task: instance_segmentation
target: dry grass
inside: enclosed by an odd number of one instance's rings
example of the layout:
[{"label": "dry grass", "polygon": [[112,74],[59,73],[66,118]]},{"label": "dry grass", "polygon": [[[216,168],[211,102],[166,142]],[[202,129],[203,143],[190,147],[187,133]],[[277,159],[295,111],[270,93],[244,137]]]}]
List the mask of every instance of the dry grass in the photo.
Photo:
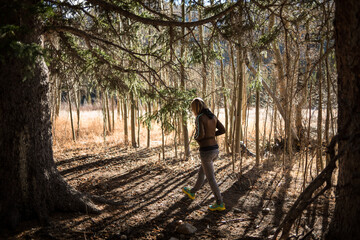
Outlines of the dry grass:
[{"label": "dry grass", "polygon": [[[80,116],[80,131],[75,143],[72,138],[70,115],[68,110],[65,108],[61,110],[59,116],[53,125],[53,144],[55,152],[78,147],[92,145],[125,145],[123,119],[119,118],[115,111],[115,129],[104,138],[103,129],[103,119],[101,110],[96,110],[96,106],[82,106]],[[270,126],[273,114],[270,109],[267,113],[265,109],[261,109],[260,114],[260,132],[261,146],[265,137],[265,142],[273,139],[274,130],[274,126]],[[255,141],[255,109],[251,107],[247,113],[246,128],[246,142],[251,146]],[[151,147],[156,147],[161,145],[161,127],[159,123],[153,122],[151,130]],[[311,126],[312,130],[312,137],[316,139],[317,117],[317,110],[312,110]],[[147,140],[147,130],[145,126],[141,124],[140,133],[140,147],[146,146]],[[280,116],[278,116],[277,135],[284,136],[283,124]],[[170,133],[165,136],[165,145],[173,145],[174,137],[174,133]],[[192,116],[188,122],[189,134],[189,138],[193,130],[193,124],[194,118]],[[225,126],[225,117],[224,110],[220,109],[219,118]],[[304,110],[304,124],[307,124],[309,115],[308,110]],[[74,128],[77,129],[77,119],[76,112],[73,111]],[[131,141],[130,122],[128,119],[128,140]],[[221,146],[224,146],[224,137],[222,136],[218,139]],[[323,111],[323,122],[325,122],[326,111]],[[192,142],[191,146],[196,148],[196,143]],[[136,141],[138,128],[136,121]],[[336,110],[333,115],[336,117]]]}]

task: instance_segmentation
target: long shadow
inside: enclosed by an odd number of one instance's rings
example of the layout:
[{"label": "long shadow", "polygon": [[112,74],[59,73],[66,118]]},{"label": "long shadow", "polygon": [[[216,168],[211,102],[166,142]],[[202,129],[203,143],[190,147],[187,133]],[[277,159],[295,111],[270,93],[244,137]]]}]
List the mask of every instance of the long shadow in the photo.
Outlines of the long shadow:
[{"label": "long shadow", "polygon": [[281,185],[278,191],[278,193],[275,199],[275,203],[274,205],[275,209],[273,217],[273,221],[272,221],[275,226],[279,225],[284,215],[284,211],[283,209],[286,202],[286,198],[288,189],[290,188],[291,182],[293,178],[291,174],[292,169],[295,163],[293,162],[289,162],[285,167],[284,171],[286,172],[284,174],[283,172],[284,181]]},{"label": "long shadow", "polygon": [[[203,206],[199,204],[192,204],[193,206],[191,208],[187,197],[183,197],[175,202],[165,210],[155,217],[156,218],[149,219],[145,222],[129,228],[127,231],[130,232],[135,232],[136,229],[141,229],[146,231],[150,231],[154,225],[164,225],[165,221],[166,222],[172,221],[165,225],[162,233],[163,233],[165,237],[181,237],[180,234],[173,232],[176,227],[176,220],[181,220],[185,219],[187,215],[192,212],[196,211],[202,208]],[[201,219],[192,221],[192,225],[194,225],[198,230],[200,232],[204,231],[208,225],[216,225],[219,219],[221,218],[234,207],[237,203],[239,198],[245,194],[249,190],[249,186],[244,188],[244,185],[238,182],[234,182],[232,186],[225,191],[223,193],[224,200],[227,207],[227,211],[219,213],[207,212]],[[257,170],[254,168],[244,173],[244,178],[251,178],[255,175]],[[216,170],[220,171],[230,167],[231,165],[230,163]],[[213,237],[221,237],[216,230],[211,232]],[[211,199],[209,199],[204,202],[207,204],[211,202]],[[134,235],[134,238],[141,236]],[[182,184],[177,184],[178,187]]]},{"label": "long shadow", "polygon": [[[180,189],[189,178],[196,174],[195,170],[191,171],[187,171],[186,174],[181,174],[169,179],[171,181],[165,181],[163,184],[167,190],[162,192],[162,194],[148,196],[140,205],[134,201],[139,198],[136,197],[126,199],[126,202],[131,204],[122,207],[122,209],[125,214],[120,214],[113,217],[113,216],[106,218],[101,221],[91,225],[89,228],[96,231],[102,230],[104,226],[110,225],[115,223],[119,225],[119,224],[123,223],[130,217],[142,211],[148,206],[157,202],[163,199],[171,192],[176,189]],[[170,213],[174,210],[179,207],[185,210],[184,204],[177,205],[172,207],[171,207],[166,211],[159,214],[164,217],[159,216],[154,219],[149,219],[143,224],[136,225],[135,227],[130,227],[125,231],[135,234],[140,233],[139,228],[148,229],[146,228],[152,229],[157,218],[161,218],[161,221],[164,221],[164,218],[168,218],[171,214]],[[189,205],[192,202],[188,201],[187,202],[185,196],[179,200],[183,201],[185,205]],[[174,182],[176,183],[174,186]]]},{"label": "long shadow", "polygon": [[322,220],[322,236],[323,238],[329,226],[329,215],[330,201],[326,194],[325,195],[324,199],[325,203],[323,205],[322,210],[322,214],[321,214],[323,219]]},{"label": "long shadow", "polygon": [[110,180],[104,181],[94,185],[92,184],[88,181],[78,185],[77,188],[78,189],[82,191],[95,190],[95,194],[101,195],[105,193],[105,192],[109,192],[115,188],[118,188],[136,181],[139,179],[143,179],[144,177],[148,175],[148,171],[145,170],[146,165],[142,165],[136,168],[135,168],[128,172],[109,179]]},{"label": "long shadow", "polygon": [[[91,229],[100,229],[105,225],[122,222],[123,223],[130,217],[144,210],[149,206],[158,202],[159,202],[168,197],[168,194],[175,191],[180,191],[181,187],[192,177],[197,173],[197,170],[191,170],[185,171],[170,178],[166,176],[154,186],[150,187],[147,191],[135,196],[126,198],[126,202],[131,204],[121,208],[126,212],[115,217],[111,217],[104,219],[99,223],[92,225]],[[125,231],[134,233],[134,238],[137,233],[140,233],[139,229],[145,230],[149,230],[153,229],[155,225],[161,225],[173,218],[176,219],[183,219],[188,213],[201,208],[202,206],[198,205],[188,210],[188,206],[192,203],[186,199],[188,198],[181,195],[182,197],[176,201],[164,211],[160,212],[160,214],[153,218],[149,219],[142,223],[132,227],[129,226]],[[217,172],[224,170],[230,166],[230,163],[217,169]],[[141,204],[137,203],[138,198],[142,199]]]},{"label": "long shadow", "polygon": [[[176,220],[185,219],[189,214],[202,208],[213,200],[213,198],[207,198],[200,204],[195,204],[182,195],[178,194],[180,198],[167,200],[169,193],[180,192],[182,187],[197,173],[197,169],[192,169],[179,173],[169,172],[159,167],[148,171],[145,164],[122,174],[93,185],[86,182],[79,186],[80,189],[85,189],[100,195],[106,194],[117,188],[123,188],[121,193],[117,193],[113,196],[120,198],[125,203],[121,207],[117,206],[105,206],[104,212],[109,211],[113,211],[110,215],[97,222],[89,222],[85,230],[89,232],[103,232],[104,228],[114,225],[118,226],[122,225],[118,232],[113,234],[112,238],[118,238],[117,234],[120,232],[132,233],[131,237],[145,237],[144,232],[153,230],[155,226],[163,226],[162,234],[166,237],[181,237],[180,234],[174,233]],[[225,212],[219,213],[207,212],[199,219],[192,220],[192,225],[196,226],[199,232],[204,232],[209,224],[212,236],[217,237],[222,237],[217,227],[219,220],[235,207],[239,207],[239,200],[250,194],[251,188],[258,180],[261,176],[261,169],[254,167],[249,170],[249,165],[244,166],[244,174],[239,180],[234,182],[222,193],[227,209]],[[102,160],[98,160],[68,169],[61,172],[64,175],[74,174],[78,171],[97,171],[101,167],[112,165],[118,165],[129,161],[127,159],[142,159],[155,155],[158,148],[152,149],[142,149],[135,153]],[[148,211],[149,207],[156,207],[157,203],[165,200],[169,203],[168,207],[159,209],[159,214],[154,217],[140,221],[132,226],[126,226],[128,219],[139,213]],[[159,180],[151,186],[146,186],[146,190],[133,194],[132,189],[140,189],[142,184],[144,184],[152,178],[160,175]],[[258,205],[250,209],[250,215],[255,216],[261,211],[264,202],[263,199]],[[288,171],[285,180],[286,186],[282,185],[280,191],[286,192],[290,184],[291,180],[290,171]],[[229,170],[232,163],[224,163],[216,169],[216,173]],[[263,193],[262,198],[265,198],[271,190],[270,198],[274,192],[271,187],[276,178],[275,176],[271,183],[269,188]],[[255,226],[255,219],[246,226],[246,233]],[[225,178],[219,185],[229,180],[229,178]],[[117,151],[115,146],[111,151]],[[245,235],[242,239],[248,239]],[[153,216],[152,213],[147,216]],[[210,189],[207,185],[206,189]],[[115,210],[116,214],[112,214]]]},{"label": "long shadow", "polygon": [[[262,213],[263,208],[267,208],[270,203],[273,195],[275,191],[276,185],[276,183],[274,188],[274,183],[276,180],[278,176],[279,172],[276,172],[275,176],[268,182],[268,188],[266,188],[263,192],[261,196],[258,204],[250,208],[250,214],[248,215],[252,216],[253,221],[252,219],[247,225],[241,238],[239,239],[249,239],[246,235],[250,232],[249,231],[256,228],[256,226],[260,226],[266,215]],[[270,171],[274,170],[276,164],[273,159],[267,158],[266,160],[259,169],[259,174],[262,176],[263,172]],[[261,233],[262,236],[267,237],[268,235],[268,228],[265,228]],[[263,201],[268,200],[266,204]]]},{"label": "long shadow", "polygon": [[[120,156],[119,157],[115,157],[103,159],[98,158],[98,160],[85,163],[81,165],[80,165],[60,171],[60,174],[64,176],[68,176],[74,173],[81,171],[89,171],[92,169],[96,169],[110,165],[113,166],[117,165],[122,164],[129,161],[134,162],[144,159],[148,158],[155,155],[158,148],[160,147],[155,147],[157,148],[147,149],[142,149],[136,152],[133,152],[129,154]],[[68,161],[73,161],[74,157],[70,159],[64,160],[59,162]]]},{"label": "long shadow", "polygon": [[[225,205],[226,205],[226,210],[222,212],[215,212],[207,211],[203,217],[199,219],[192,221],[192,225],[193,225],[197,228],[199,232],[207,232],[213,238],[220,238],[225,236],[218,229],[218,224],[220,219],[221,219],[238,204],[240,198],[246,195],[250,190],[251,184],[255,183],[259,176],[258,173],[258,168],[254,167],[247,171],[248,166],[246,166],[242,169],[246,172],[242,175],[240,179],[235,182],[228,188],[224,191],[222,193]],[[197,210],[202,207],[198,205],[188,210],[190,212]],[[203,203],[206,205],[211,204],[212,200],[213,199],[209,199]],[[169,232],[172,230],[168,228]],[[251,179],[251,181],[247,180]]]},{"label": "long shadow", "polygon": [[76,161],[87,160],[85,159],[96,157],[96,155],[92,154],[87,154],[85,155],[77,156],[70,158],[62,160],[56,162],[56,166],[61,166],[65,164],[69,164]]}]

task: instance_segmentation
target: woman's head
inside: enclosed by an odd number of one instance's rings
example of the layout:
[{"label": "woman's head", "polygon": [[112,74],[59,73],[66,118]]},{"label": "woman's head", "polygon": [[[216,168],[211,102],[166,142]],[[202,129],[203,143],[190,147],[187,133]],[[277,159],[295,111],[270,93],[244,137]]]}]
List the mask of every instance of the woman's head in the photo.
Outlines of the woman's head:
[{"label": "woman's head", "polygon": [[208,108],[207,107],[205,103],[202,99],[198,97],[198,98],[193,99],[193,100],[191,104],[191,109],[194,114],[195,115],[197,116],[204,108]]}]

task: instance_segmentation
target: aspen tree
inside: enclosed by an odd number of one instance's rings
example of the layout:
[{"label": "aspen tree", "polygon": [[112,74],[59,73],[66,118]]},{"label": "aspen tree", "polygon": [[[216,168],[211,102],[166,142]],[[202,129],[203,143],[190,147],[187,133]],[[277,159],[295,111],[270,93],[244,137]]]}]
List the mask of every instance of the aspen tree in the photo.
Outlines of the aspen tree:
[{"label": "aspen tree", "polygon": [[73,120],[72,109],[71,96],[70,87],[68,84],[68,99],[69,111],[70,117],[71,127],[72,137],[73,141],[76,141],[76,137],[74,125]]},{"label": "aspen tree", "polygon": [[[185,82],[185,58],[184,60],[185,43],[184,39],[185,33],[185,29],[186,28],[182,27],[182,35],[181,44],[180,57],[181,61],[180,68],[180,73],[181,89],[184,90],[186,89]],[[189,141],[188,130],[187,126],[186,113],[182,111],[182,126],[184,142],[184,152],[186,160],[190,155]],[[181,5],[182,11],[182,22],[185,22],[185,0],[182,0],[182,7]]]},{"label": "aspen tree", "polygon": [[221,57],[220,62],[220,68],[221,66],[220,73],[221,81],[222,85],[224,100],[225,121],[225,129],[226,129],[224,141],[225,142],[224,146],[225,146],[226,153],[229,154],[230,150],[229,152],[228,131],[229,133],[228,127],[229,123],[228,125],[229,118],[228,120],[228,114],[227,97],[226,88],[224,76],[224,67],[223,60]]}]

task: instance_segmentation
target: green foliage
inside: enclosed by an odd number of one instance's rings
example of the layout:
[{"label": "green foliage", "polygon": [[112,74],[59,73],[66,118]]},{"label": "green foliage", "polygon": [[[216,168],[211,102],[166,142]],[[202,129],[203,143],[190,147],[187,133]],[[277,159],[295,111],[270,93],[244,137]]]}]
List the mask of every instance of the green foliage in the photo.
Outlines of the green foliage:
[{"label": "green foliage", "polygon": [[152,100],[159,103],[160,109],[152,113],[148,113],[143,116],[142,119],[143,124],[150,126],[151,121],[155,121],[161,123],[162,127],[166,132],[170,132],[177,129],[174,125],[173,120],[176,115],[179,116],[179,114],[184,114],[186,121],[188,116],[190,103],[196,96],[196,89],[187,90],[183,90],[174,88],[166,88],[161,90],[159,94],[149,94],[148,96],[154,97]]},{"label": "green foliage", "polygon": [[252,89],[258,89],[262,88],[262,74],[261,70],[260,65],[259,63],[256,75],[253,80],[253,81],[250,82],[249,88]]},{"label": "green foliage", "polygon": [[28,80],[26,79],[34,77],[34,71],[36,67],[37,63],[38,65],[37,59],[39,56],[43,56],[44,51],[43,50],[40,46],[34,43],[26,44],[18,41],[10,43],[10,47],[13,51],[14,56],[24,62],[23,75],[23,81]]},{"label": "green foliage", "polygon": [[253,47],[257,49],[260,49],[269,48],[269,44],[273,42],[277,37],[280,33],[280,27],[278,26],[279,27],[274,27],[271,31],[261,35],[260,36],[257,41],[258,42],[255,42]]},{"label": "green foliage", "polygon": [[212,16],[221,12],[224,10],[226,10],[224,9],[230,5],[227,3],[218,3],[220,4],[213,5],[204,9],[204,15],[207,16]]},{"label": "green foliage", "polygon": [[208,47],[202,46],[202,48],[203,52],[202,52],[200,47],[196,44],[195,43],[191,45],[190,46],[190,64],[198,64],[202,63],[203,53],[205,62],[209,62],[213,61],[217,59],[221,59],[221,51],[216,51]]},{"label": "green foliage", "polygon": [[44,52],[42,48],[38,44],[34,43],[25,43],[21,41],[17,40],[17,35],[24,30],[20,26],[14,25],[5,25],[0,28],[0,47],[1,51],[0,58],[0,62],[3,63],[6,61],[15,60],[23,62],[24,66],[22,74],[23,76],[23,81],[34,76],[34,70],[38,61],[36,61],[39,56],[43,56]]}]

